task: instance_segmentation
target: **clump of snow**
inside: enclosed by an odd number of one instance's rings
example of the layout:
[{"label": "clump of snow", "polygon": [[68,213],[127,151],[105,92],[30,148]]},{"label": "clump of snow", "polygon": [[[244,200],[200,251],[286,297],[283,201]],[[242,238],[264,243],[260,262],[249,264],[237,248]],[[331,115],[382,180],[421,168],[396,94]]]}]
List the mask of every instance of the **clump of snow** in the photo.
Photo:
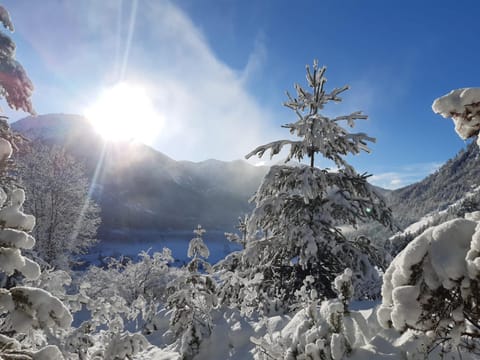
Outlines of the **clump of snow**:
[{"label": "clump of snow", "polygon": [[19,249],[11,248],[0,247],[0,270],[8,275],[12,275],[16,269],[19,271],[28,279],[34,280],[39,277],[41,271],[39,265],[35,262],[27,258],[22,255]]},{"label": "clump of snow", "polygon": [[3,189],[4,188],[0,188],[0,209],[4,205],[7,199],[7,195]]},{"label": "clump of snow", "polygon": [[0,289],[0,309],[9,313],[12,325],[17,331],[22,331],[27,330],[32,327],[35,328],[47,328],[57,326],[63,328],[68,328],[71,324],[73,319],[70,313],[63,303],[57,298],[42,289],[23,286],[21,287],[15,287],[9,290],[4,289]]},{"label": "clump of snow", "polygon": [[[477,278],[480,274],[480,223],[476,229],[475,234],[473,235],[470,248],[466,256],[466,260],[468,272],[470,278]],[[473,214],[480,215],[480,211]]]},{"label": "clump of snow", "polygon": [[137,354],[147,349],[150,344],[146,338],[142,335],[138,333],[131,334],[127,332],[121,336],[116,336],[110,343],[104,354],[104,359],[130,359]]},{"label": "clump of snow", "polygon": [[63,360],[64,358],[57,346],[49,345],[36,352],[32,354],[32,360]]},{"label": "clump of snow", "polygon": [[0,334],[0,348],[6,350],[18,350],[21,348],[21,344],[15,339],[14,339],[2,334]]},{"label": "clump of snow", "polygon": [[23,189],[14,189],[11,194],[11,203],[0,210],[0,221],[4,227],[16,229],[23,231],[30,232],[34,228],[35,224],[35,218],[33,215],[29,215],[25,214],[20,210],[25,200],[25,193]]},{"label": "clump of snow", "polygon": [[8,159],[12,155],[13,151],[12,145],[11,145],[9,141],[3,138],[0,138],[0,161],[2,161]]},{"label": "clump of snow", "polygon": [[476,211],[471,213],[466,213],[465,216],[466,219],[469,220],[473,221],[480,222],[480,211]]},{"label": "clump of snow", "polygon": [[2,6],[0,6],[0,22],[9,30],[13,32],[14,31],[14,27],[9,14],[7,10]]},{"label": "clump of snow", "polygon": [[392,293],[393,307],[390,316],[393,326],[397,329],[404,329],[408,326],[415,327],[421,314],[421,309],[420,305],[417,301],[418,296],[420,291],[418,286],[401,286],[394,288]]},{"label": "clump of snow", "polygon": [[353,274],[351,269],[347,267],[344,272],[336,277],[334,281],[334,289],[338,295],[339,299],[343,301],[349,301],[352,297],[354,293],[354,289],[352,283],[352,276]]},{"label": "clump of snow", "polygon": [[[433,111],[441,115],[446,118],[451,118],[454,122],[456,131],[462,139],[466,139],[478,135],[480,128],[480,88],[463,88],[459,89],[453,90],[451,92],[435,100],[432,106]],[[478,139],[477,141],[480,147],[480,142]]]},{"label": "clump of snow", "polygon": [[330,344],[331,352],[332,359],[336,360],[340,360],[342,359],[344,355],[346,350],[345,345],[345,339],[343,335],[342,334],[334,333],[332,335]]},{"label": "clump of snow", "polygon": [[[432,241],[430,245],[429,253],[433,269],[438,277],[443,287],[450,290],[455,284],[455,282],[467,276],[466,272],[465,255],[469,248],[473,233],[475,232],[476,222],[465,219],[457,219],[435,227],[432,236]],[[456,239],[453,247],[452,239]]]},{"label": "clump of snow", "polygon": [[20,249],[32,249],[35,244],[35,239],[30,235],[23,231],[12,229],[0,229],[0,246],[5,247]]},{"label": "clump of snow", "polygon": [[25,215],[21,209],[25,199],[25,192],[21,189],[16,189],[11,192],[10,201],[4,206],[8,198],[3,189],[0,189],[0,207],[2,207],[0,211],[0,250],[0,270],[7,275],[12,275],[16,270],[21,272],[27,279],[37,279],[40,275],[40,266],[35,262],[22,255],[20,249],[32,249],[35,244],[35,239],[27,233],[32,230],[35,224],[35,217],[31,215]]}]

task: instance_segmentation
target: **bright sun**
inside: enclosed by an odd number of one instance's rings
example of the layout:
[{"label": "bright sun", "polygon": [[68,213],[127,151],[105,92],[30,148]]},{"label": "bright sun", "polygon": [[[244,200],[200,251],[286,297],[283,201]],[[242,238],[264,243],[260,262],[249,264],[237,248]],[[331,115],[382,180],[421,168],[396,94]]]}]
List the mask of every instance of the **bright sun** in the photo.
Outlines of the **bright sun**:
[{"label": "bright sun", "polygon": [[163,125],[163,118],[155,109],[150,98],[146,92],[142,87],[135,86],[122,82],[104,90],[95,102],[85,110],[85,116],[90,121],[97,132],[107,140],[113,141],[124,140],[135,140],[149,144],[153,141]]}]

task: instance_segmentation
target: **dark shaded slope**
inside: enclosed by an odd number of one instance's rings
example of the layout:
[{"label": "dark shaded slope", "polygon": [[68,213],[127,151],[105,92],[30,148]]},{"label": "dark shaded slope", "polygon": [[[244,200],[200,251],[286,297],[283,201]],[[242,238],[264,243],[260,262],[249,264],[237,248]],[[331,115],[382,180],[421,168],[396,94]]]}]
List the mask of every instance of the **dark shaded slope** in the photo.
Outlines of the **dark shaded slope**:
[{"label": "dark shaded slope", "polygon": [[102,208],[102,233],[107,234],[117,229],[147,229],[156,230],[179,229],[190,229],[200,223],[206,228],[232,231],[238,216],[251,209],[248,200],[256,190],[267,169],[263,167],[255,167],[243,161],[224,162],[213,160],[196,163],[185,161],[176,161],[161,153],[143,144],[123,142],[106,144],[92,129],[88,122],[82,116],[54,114],[22,119],[12,125],[14,129],[33,139],[42,139],[65,146],[73,155],[86,163],[89,178],[94,181],[94,196]]}]

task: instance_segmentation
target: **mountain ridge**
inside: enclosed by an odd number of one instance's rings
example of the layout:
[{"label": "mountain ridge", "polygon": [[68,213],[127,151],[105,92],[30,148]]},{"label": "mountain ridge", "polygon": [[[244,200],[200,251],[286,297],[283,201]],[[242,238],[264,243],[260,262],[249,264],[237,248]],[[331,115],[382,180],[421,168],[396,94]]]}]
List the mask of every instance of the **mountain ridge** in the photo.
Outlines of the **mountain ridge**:
[{"label": "mountain ridge", "polygon": [[[104,210],[102,214],[103,222],[102,229],[103,233],[122,228],[164,230],[175,229],[186,230],[200,224],[213,230],[232,231],[238,217],[252,209],[248,201],[257,189],[269,167],[256,167],[242,160],[226,161],[212,159],[196,162],[184,160],[178,161],[144,144],[125,142],[106,144],[84,117],[70,114],[49,114],[36,117],[27,117],[12,124],[12,128],[26,136],[35,139],[42,138],[60,144],[80,160],[86,163],[88,178],[93,179],[98,162],[103,158],[103,165],[98,173],[94,195]],[[474,187],[479,185],[480,173],[480,151],[473,141],[436,171],[422,180],[399,189],[389,190],[375,187],[385,198],[393,213],[398,229],[402,230],[429,213],[442,210],[460,199]],[[390,236],[388,232],[371,224],[361,229],[368,236],[386,239]]]},{"label": "mountain ridge", "polygon": [[190,229],[199,224],[212,230],[232,231],[239,216],[251,210],[251,205],[247,202],[256,190],[268,168],[253,166],[242,160],[237,160],[230,162],[212,159],[199,162],[177,161],[158,151],[144,144],[129,142],[106,143],[93,129],[86,119],[78,115],[48,114],[35,117],[27,117],[12,124],[12,128],[30,139],[51,142],[65,147],[67,151],[86,164],[87,177],[95,183],[93,195],[102,208],[102,225],[100,231],[105,238],[119,229],[150,229],[157,231]]},{"label": "mountain ridge", "polygon": [[450,159],[434,172],[422,180],[399,189],[396,189],[388,193],[386,197],[388,203],[396,212],[399,222],[403,226],[407,226],[429,213],[443,210],[454,203],[459,200],[473,188],[479,185],[480,181],[480,150],[476,143],[472,141],[465,148],[460,150],[454,157]]}]

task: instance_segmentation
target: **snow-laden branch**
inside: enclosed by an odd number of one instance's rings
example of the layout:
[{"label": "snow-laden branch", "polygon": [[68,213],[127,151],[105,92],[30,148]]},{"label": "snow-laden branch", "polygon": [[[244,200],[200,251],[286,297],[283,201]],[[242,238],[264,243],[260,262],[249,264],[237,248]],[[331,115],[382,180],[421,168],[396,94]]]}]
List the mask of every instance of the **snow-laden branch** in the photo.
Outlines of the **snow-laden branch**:
[{"label": "snow-laden branch", "polygon": [[[470,138],[478,135],[480,131],[480,88],[462,88],[460,89],[452,90],[451,92],[435,100],[432,105],[432,108],[434,112],[439,114],[446,118],[452,118],[455,125],[455,130],[462,139]],[[480,141],[477,140],[477,143],[480,147]]]},{"label": "snow-laden branch", "polygon": [[291,149],[290,153],[295,150],[299,151],[302,144],[302,141],[282,140],[276,141],[263,145],[259,146],[245,156],[247,160],[251,157],[257,155],[260,159],[269,148],[270,150],[270,158],[279,153],[285,145],[291,145]]}]

